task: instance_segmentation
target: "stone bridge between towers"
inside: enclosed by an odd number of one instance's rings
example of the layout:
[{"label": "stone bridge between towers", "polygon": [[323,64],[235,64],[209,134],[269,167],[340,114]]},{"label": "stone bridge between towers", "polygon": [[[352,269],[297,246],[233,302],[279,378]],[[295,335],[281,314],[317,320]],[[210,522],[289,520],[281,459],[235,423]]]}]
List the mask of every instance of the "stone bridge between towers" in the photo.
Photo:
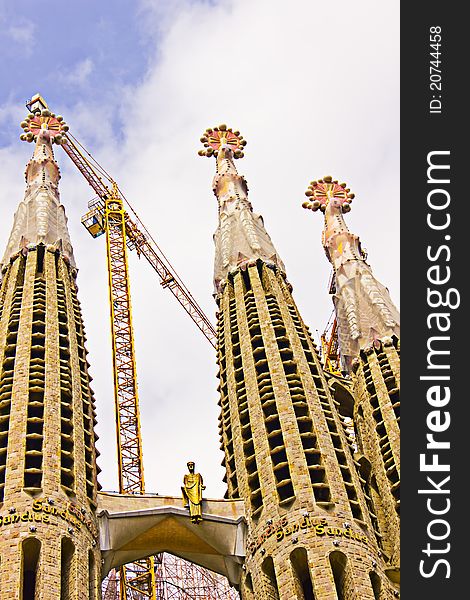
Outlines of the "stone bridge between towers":
[{"label": "stone bridge between towers", "polygon": [[240,583],[241,568],[245,558],[246,537],[247,533],[243,502],[239,500],[223,500],[203,499],[202,521],[198,524],[191,522],[188,510],[184,507],[182,498],[147,494],[142,496],[103,492],[98,493],[98,516],[103,578],[112,569],[164,551],[197,564],[227,577],[231,584],[235,585]]}]

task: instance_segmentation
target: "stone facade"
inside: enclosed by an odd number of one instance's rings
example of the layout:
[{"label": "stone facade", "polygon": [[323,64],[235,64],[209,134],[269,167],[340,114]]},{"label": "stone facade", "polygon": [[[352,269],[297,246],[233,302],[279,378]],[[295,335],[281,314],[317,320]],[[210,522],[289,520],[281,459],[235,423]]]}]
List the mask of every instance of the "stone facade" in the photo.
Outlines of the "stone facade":
[{"label": "stone facade", "polygon": [[299,314],[283,275],[261,262],[230,274],[219,301],[219,352],[221,407],[221,436],[227,474],[228,498],[244,498],[249,531],[245,569],[241,590],[244,599],[297,598],[301,599],[368,598],[392,598],[395,591],[385,572],[386,565],[379,549],[379,533],[372,522],[373,502],[367,481],[360,475],[360,467],[345,431],[309,333]]},{"label": "stone facade", "polygon": [[[254,214],[246,197],[247,183],[238,174],[233,162],[235,141],[224,139],[224,129],[209,132],[207,138],[217,158],[217,171],[213,187],[219,205],[219,226],[214,237],[216,242],[215,284],[218,307],[218,357],[221,399],[220,433],[226,471],[227,497],[244,499],[248,528],[247,552],[240,592],[244,600],[310,599],[325,600],[362,598],[374,600],[397,597],[398,591],[386,573],[388,565],[382,549],[382,536],[369,480],[362,476],[363,466],[345,430],[344,423],[324,374],[315,346],[293,300],[282,262],[275,251],[267,257],[262,241],[270,239],[260,218]],[[245,232],[242,252],[236,252],[241,230]]]},{"label": "stone facade", "polygon": [[361,475],[367,481],[374,510],[372,515],[374,526],[378,534],[379,546],[388,565],[387,573],[394,582],[399,580],[400,500],[400,402],[399,398],[400,378],[399,344],[400,330],[399,313],[390,297],[388,290],[375,278],[358,236],[349,231],[343,215],[351,210],[351,203],[354,196],[345,185],[327,176],[311,183],[306,193],[313,202],[304,203],[305,208],[325,213],[322,240],[326,255],[332,264],[334,276],[331,288],[338,326],[338,339],[343,368],[352,377],[353,413]]},{"label": "stone facade", "polygon": [[[259,215],[255,215],[247,197],[248,186],[233,164],[238,137],[221,129],[208,135],[218,162],[213,188],[218,201],[219,226],[216,232],[215,289],[218,306],[218,356],[220,387],[220,428],[227,487],[225,510],[237,519],[214,518],[195,528],[206,536],[204,527],[232,527],[230,548],[218,551],[195,536],[180,553],[209,549],[212,569],[229,570],[244,600],[385,600],[397,597],[399,557],[399,351],[396,314],[371,277],[371,270],[351,269],[351,261],[364,262],[356,236],[349,235],[338,215],[339,205],[331,204],[332,225],[327,254],[332,258],[340,247],[335,271],[337,284],[350,290],[343,298],[345,320],[361,351],[347,354],[352,377],[334,381],[324,372],[314,344],[294,302],[283,265]],[[97,513],[99,506],[94,426],[95,412],[85,347],[85,336],[77,294],[75,261],[58,192],[59,172],[53,158],[50,135],[42,131],[26,171],[27,187],[24,202],[20,204],[3,261],[0,294],[0,558],[1,569],[0,600],[100,600],[101,552],[115,554],[116,547],[100,546]],[[179,529],[172,529],[176,518],[184,519],[183,509],[171,508],[162,526],[156,499],[139,498],[143,517],[153,534],[143,531],[148,551],[171,537],[170,547],[188,527],[178,521]],[[361,301],[374,297],[368,319],[374,326],[363,326],[352,291],[356,275],[362,278]],[[353,396],[348,416],[353,416],[356,438],[349,437],[338,390]],[[123,510],[120,534],[133,526],[125,510],[134,511],[135,497],[114,499]],[[111,518],[106,506],[112,501],[101,496],[101,521]],[[342,254],[346,241],[352,248],[347,261]],[[122,551],[140,552],[130,542]],[[374,336],[367,345],[362,342],[373,329]],[[378,334],[382,321],[389,335]],[[227,566],[224,556],[230,556],[233,564]]]},{"label": "stone facade", "polygon": [[[85,337],[71,258],[61,251],[61,239],[47,245],[36,239],[32,228],[27,240],[18,238],[19,247],[10,244],[2,270],[0,336],[0,557],[2,567],[0,600],[98,600],[100,596],[101,562],[95,513],[97,500],[97,474],[94,426],[95,413],[85,348]],[[27,169],[28,188],[25,198],[26,208],[40,215],[48,214],[48,203],[54,209],[58,206],[57,171],[54,167],[50,141],[41,135],[34,156]],[[33,204],[40,197],[36,210]]]},{"label": "stone facade", "polygon": [[391,570],[399,568],[400,532],[400,408],[399,390],[400,384],[399,344],[397,338],[384,337],[363,349],[358,360],[353,363],[353,382],[355,402],[354,417],[359,447],[363,455],[363,466],[364,476],[368,479],[377,508],[378,526],[383,535],[381,547],[389,562]]},{"label": "stone facade", "polygon": [[331,289],[337,319],[339,348],[343,369],[350,376],[353,405],[352,415],[355,428],[361,476],[367,481],[374,510],[372,518],[378,537],[380,549],[387,564],[387,573],[394,582],[399,581],[400,519],[400,402],[399,398],[400,376],[399,344],[400,330],[399,313],[390,297],[388,290],[375,278],[358,236],[349,231],[343,215],[351,210],[353,195],[345,184],[326,176],[322,179],[311,182],[306,194],[311,200],[303,204],[304,208],[325,213],[322,240],[325,252],[332,265],[334,274]]}]

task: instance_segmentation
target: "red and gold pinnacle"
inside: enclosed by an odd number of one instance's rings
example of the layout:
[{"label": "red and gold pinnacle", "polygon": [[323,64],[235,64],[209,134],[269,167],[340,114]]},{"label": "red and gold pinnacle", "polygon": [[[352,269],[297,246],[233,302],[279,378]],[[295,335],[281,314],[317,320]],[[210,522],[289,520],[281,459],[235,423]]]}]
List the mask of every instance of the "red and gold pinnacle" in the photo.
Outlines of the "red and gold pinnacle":
[{"label": "red and gold pinnacle", "polygon": [[311,182],[305,194],[310,199],[302,204],[303,208],[315,211],[319,209],[324,213],[330,200],[334,198],[340,202],[343,214],[351,210],[351,203],[355,195],[351,192],[346,183],[339,183],[338,180],[333,180],[331,176],[327,175],[320,179]]},{"label": "red and gold pinnacle", "polygon": [[240,134],[240,132],[227,127],[224,123],[215,128],[208,128],[200,139],[204,146],[204,149],[199,150],[198,154],[201,156],[205,156],[209,157],[213,156],[217,157],[219,149],[223,146],[228,146],[233,152],[233,157],[237,159],[239,158],[243,158],[244,154],[243,149],[247,143]]},{"label": "red and gold pinnacle", "polygon": [[33,111],[29,113],[24,121],[20,124],[24,131],[20,136],[21,140],[29,142],[37,141],[38,135],[41,131],[47,131],[50,136],[51,142],[58,144],[65,144],[66,140],[64,134],[70,129],[61,115],[57,115],[49,110],[45,102],[40,95],[36,95],[31,101]]}]

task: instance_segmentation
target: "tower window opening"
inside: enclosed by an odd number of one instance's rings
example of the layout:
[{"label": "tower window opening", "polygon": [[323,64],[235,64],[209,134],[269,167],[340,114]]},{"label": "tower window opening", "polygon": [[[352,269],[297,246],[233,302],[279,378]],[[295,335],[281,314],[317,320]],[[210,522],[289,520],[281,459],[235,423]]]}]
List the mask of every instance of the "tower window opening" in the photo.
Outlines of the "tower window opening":
[{"label": "tower window opening", "polygon": [[266,401],[263,405],[263,412],[266,418],[267,418],[271,416],[277,415],[277,409],[274,399],[271,403],[267,402]]},{"label": "tower window opening", "polygon": [[315,466],[317,468],[311,468],[309,469],[310,475],[310,479],[312,483],[324,483],[325,481],[325,471],[323,467],[319,467],[319,468]]},{"label": "tower window opening", "polygon": [[329,488],[328,488],[325,483],[322,487],[315,488],[314,491],[315,495],[315,499],[317,503],[329,503],[331,500],[331,496]]},{"label": "tower window opening", "polygon": [[309,467],[321,465],[321,455],[320,451],[316,449],[309,448],[305,450],[305,452],[307,463]]},{"label": "tower window opening", "polygon": [[45,247],[42,243],[37,246],[37,263],[36,274],[43,274],[44,272],[44,263],[45,251]]},{"label": "tower window opening", "polygon": [[[44,420],[45,365],[45,333],[33,330],[31,338],[29,373],[29,386],[27,412],[25,460],[24,481],[24,489],[29,493],[35,493],[41,488],[42,484],[43,442]],[[34,283],[33,302],[33,321],[36,325],[37,330],[42,323],[45,329],[45,284],[44,280],[36,278]],[[36,440],[34,450],[28,442],[32,439]],[[37,268],[43,268],[43,261],[42,266],[37,263]],[[39,260],[39,246],[36,260]],[[41,260],[44,261],[44,252]]]},{"label": "tower window opening", "polygon": [[41,450],[42,448],[42,442],[40,439],[27,437],[26,440],[26,451],[31,450]]},{"label": "tower window opening", "polygon": [[290,555],[290,559],[294,575],[294,579],[296,586],[297,598],[300,600],[315,600],[315,597],[308,562],[307,549],[298,547]]},{"label": "tower window opening", "polygon": [[298,427],[301,434],[311,432],[312,428],[312,424],[310,420],[310,419],[307,421],[303,421],[299,419],[297,421],[298,423]]},{"label": "tower window opening", "polygon": [[[16,345],[18,333],[18,322],[12,323],[11,318],[7,332],[7,344],[5,349],[0,379],[0,502],[3,502],[5,484],[7,453],[10,419],[12,391],[13,387],[14,367],[16,356]],[[10,315],[13,316],[15,312],[20,309],[22,290],[17,288],[14,294]]]},{"label": "tower window opening", "polygon": [[40,472],[25,472],[24,479],[24,487],[29,489],[38,490],[41,488],[42,480],[42,471]]},{"label": "tower window opening", "polygon": [[255,592],[254,591],[252,578],[251,573],[249,573],[246,575],[245,582],[246,586],[251,593]]},{"label": "tower window opening", "polygon": [[70,600],[73,596],[73,586],[75,579],[73,571],[75,546],[68,537],[63,537],[61,544],[61,577],[60,600]]},{"label": "tower window opening", "polygon": [[92,551],[90,549],[88,556],[88,565],[89,587],[89,592],[88,596],[89,600],[96,600],[97,582],[97,578],[96,563],[95,558]]},{"label": "tower window opening", "polygon": [[284,448],[285,446],[283,438],[280,432],[276,431],[268,435],[268,438],[270,447],[274,449],[280,446]]},{"label": "tower window opening", "polygon": [[28,422],[27,436],[29,434],[37,434],[41,436],[42,436],[43,430],[43,423],[41,422]]},{"label": "tower window opening", "polygon": [[32,404],[32,402],[31,401],[28,407],[28,418],[32,418],[43,419],[44,413],[44,406],[42,403]]},{"label": "tower window opening", "polygon": [[266,429],[268,433],[268,434],[277,431],[281,431],[281,427],[280,423],[279,418],[277,414],[267,418],[265,421],[266,423]]},{"label": "tower window opening", "polygon": [[59,258],[60,256],[58,251],[57,250],[54,256],[54,259],[56,274],[57,279],[59,276]]},{"label": "tower window opening", "polygon": [[284,463],[280,463],[280,464],[275,466],[274,469],[276,477],[281,482],[289,479],[290,477],[290,472],[288,468],[288,464],[287,461],[284,465]]},{"label": "tower window opening", "polygon": [[280,600],[279,592],[278,588],[273,559],[270,557],[266,557],[263,562],[261,570],[267,587],[269,591],[268,597],[272,600]]},{"label": "tower window opening", "polygon": [[378,398],[377,391],[373,382],[370,367],[364,358],[363,361],[363,370],[369,394],[369,399],[372,410],[372,415],[375,420],[376,424],[375,428],[378,439],[383,461],[386,466],[386,473],[388,478],[392,493],[397,501],[396,509],[399,510],[400,481],[393,454],[391,451],[390,443],[385,426],[381,408]]},{"label": "tower window opening", "polygon": [[346,581],[347,557],[341,552],[335,551],[329,554],[329,560],[332,571],[338,600],[345,600],[347,596],[346,589]]},{"label": "tower window opening", "polygon": [[286,462],[287,460],[287,456],[285,448],[282,446],[278,446],[280,447],[276,447],[271,451],[271,455],[276,455],[276,461],[281,462]]},{"label": "tower window opening", "polygon": [[284,362],[284,370],[286,375],[298,374],[297,373],[297,368],[296,364],[292,361],[290,362]]},{"label": "tower window opening", "polygon": [[25,461],[25,465],[26,469],[36,469],[41,470],[42,466],[42,455],[27,455]]},{"label": "tower window opening", "polygon": [[44,361],[45,352],[43,347],[40,347],[36,346],[31,348],[31,358],[34,359],[43,359]]},{"label": "tower window opening", "polygon": [[[302,440],[302,444],[304,448],[304,450],[309,450],[312,451],[308,453],[309,456],[313,456],[316,455],[317,441],[317,440],[313,433],[309,433],[301,436]],[[318,450],[318,456],[320,455]]]},{"label": "tower window opening", "polygon": [[297,417],[304,417],[308,418],[309,417],[309,413],[308,408],[306,402],[302,401],[297,402],[296,400],[293,404],[296,416]]},{"label": "tower window opening", "polygon": [[269,367],[266,358],[258,360],[257,360],[255,364],[256,371],[258,375],[267,374],[269,374]]},{"label": "tower window opening", "polygon": [[248,271],[248,269],[244,270],[241,270],[243,285],[244,283],[244,293],[252,291],[252,287]]},{"label": "tower window opening", "polygon": [[40,558],[41,544],[39,540],[35,538],[28,538],[23,541],[22,546],[22,600],[35,600],[36,594],[36,586],[38,570]]},{"label": "tower window opening", "polygon": [[381,581],[379,576],[375,572],[371,571],[369,574],[370,579],[374,595],[374,599],[376,600],[380,600],[381,596]]}]

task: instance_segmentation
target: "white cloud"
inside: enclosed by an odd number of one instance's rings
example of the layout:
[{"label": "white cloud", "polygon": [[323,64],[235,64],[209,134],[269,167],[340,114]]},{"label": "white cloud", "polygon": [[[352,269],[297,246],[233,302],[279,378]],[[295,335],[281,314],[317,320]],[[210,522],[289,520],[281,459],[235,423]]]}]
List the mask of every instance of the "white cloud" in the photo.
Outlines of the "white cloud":
[{"label": "white cloud", "polygon": [[20,19],[15,23],[6,28],[6,35],[21,48],[22,53],[26,56],[31,56],[36,42],[35,36],[36,26],[32,21],[25,19]]},{"label": "white cloud", "polygon": [[[214,323],[215,304],[212,297],[213,233],[217,223],[216,202],[211,190],[214,161],[198,157],[199,137],[206,127],[223,122],[240,129],[248,141],[245,158],[237,163],[240,173],[246,175],[255,212],[263,214],[266,226],[286,266],[297,304],[313,333],[326,325],[332,306],[327,290],[330,268],[321,246],[322,218],[300,208],[309,181],[328,173],[349,183],[357,198],[347,219],[350,229],[361,236],[375,274],[389,289],[398,304],[399,94],[398,72],[399,56],[398,8],[392,3],[295,0],[241,0],[216,4],[181,1],[176,4],[149,0],[142,4],[147,35],[153,34],[158,43],[144,83],[114,96],[114,104],[98,108],[79,105],[64,115],[71,129],[116,179],[193,294]],[[178,495],[187,460],[191,458],[204,476],[208,497],[222,496],[224,488],[217,429],[217,383],[214,351],[168,291],[162,290],[151,267],[131,253],[130,264],[147,490]],[[61,187],[79,267],[79,295],[83,304],[98,410],[103,488],[116,490],[115,442],[104,239],[92,240],[78,221],[93,193],[63,156],[59,155],[63,176]],[[10,181],[15,173],[15,203],[19,200],[23,164],[16,149],[16,168],[10,160],[4,177]],[[118,142],[110,127],[116,111],[123,117],[124,139]],[[1,226],[3,240],[7,239],[9,223]],[[156,18],[165,11],[164,25]]]},{"label": "white cloud", "polygon": [[71,85],[75,85],[80,86],[87,82],[88,79],[94,69],[94,64],[93,60],[89,56],[76,64],[75,67],[66,73],[61,74],[60,77],[63,81]]}]

